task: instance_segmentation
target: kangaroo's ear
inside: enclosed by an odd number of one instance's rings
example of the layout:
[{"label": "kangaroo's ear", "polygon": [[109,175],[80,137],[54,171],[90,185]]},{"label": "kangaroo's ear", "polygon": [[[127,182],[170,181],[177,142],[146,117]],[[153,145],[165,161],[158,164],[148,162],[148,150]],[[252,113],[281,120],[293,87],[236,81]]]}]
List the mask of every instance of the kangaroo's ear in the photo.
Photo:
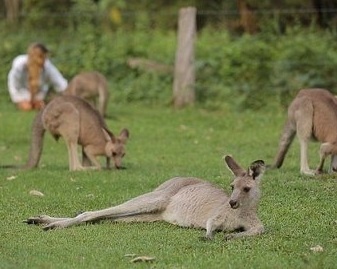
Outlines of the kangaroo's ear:
[{"label": "kangaroo's ear", "polygon": [[111,141],[112,142],[114,143],[116,139],[115,138],[113,134],[109,132],[104,128],[102,128],[103,133],[107,142]]},{"label": "kangaroo's ear", "polygon": [[265,164],[263,160],[257,160],[253,162],[248,169],[248,174],[255,180],[257,180],[261,178],[264,173],[264,172],[266,168]]},{"label": "kangaroo's ear", "polygon": [[246,172],[231,156],[227,155],[223,157],[230,171],[236,176],[242,176]]},{"label": "kangaroo's ear", "polygon": [[120,133],[118,138],[120,139],[122,143],[126,143],[126,142],[129,137],[129,133],[128,129],[124,128]]}]

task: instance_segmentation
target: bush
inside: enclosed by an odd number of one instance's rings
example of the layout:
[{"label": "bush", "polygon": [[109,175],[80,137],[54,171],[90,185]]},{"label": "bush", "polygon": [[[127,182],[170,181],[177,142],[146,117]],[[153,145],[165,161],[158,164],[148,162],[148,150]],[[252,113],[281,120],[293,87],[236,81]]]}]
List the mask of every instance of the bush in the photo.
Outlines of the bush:
[{"label": "bush", "polygon": [[[196,90],[197,104],[207,108],[248,109],[254,110],[277,105],[286,106],[300,88],[321,87],[335,91],[334,87],[337,83],[337,78],[334,74],[337,64],[337,44],[335,34],[312,29],[308,30],[298,29],[289,31],[283,35],[277,35],[270,33],[263,33],[253,36],[234,37],[225,31],[215,31],[207,27],[198,33],[196,44]],[[51,50],[51,59],[65,76],[69,79],[82,70],[98,70],[107,76],[110,82],[112,99],[118,102],[140,102],[148,104],[152,103],[166,105],[171,104],[173,76],[170,72],[165,74],[129,68],[127,64],[128,57],[139,57],[174,66],[176,43],[176,33],[157,30],[145,31],[128,31],[120,29],[112,32],[106,32],[86,22],[75,30],[70,29],[63,31],[55,30],[30,32],[23,29],[12,32],[6,31],[4,26],[0,26],[4,31],[0,31],[0,38],[5,41],[0,44],[0,55],[3,65],[0,66],[0,79],[1,91],[5,92],[6,86],[6,76],[10,68],[12,59],[17,55],[25,52],[29,43],[35,41],[45,42]]]},{"label": "bush", "polygon": [[312,88],[317,87],[322,88],[326,88],[336,93],[335,86],[337,82],[335,72],[337,65],[337,52],[336,37],[330,33],[322,32],[313,32],[301,30],[288,33],[284,36],[280,37],[276,45],[278,52],[274,61],[273,69],[272,73],[274,89],[279,96],[281,105],[287,105],[300,88]]},{"label": "bush", "polygon": [[[207,48],[207,52],[203,53],[204,46],[199,46],[200,53],[200,57],[199,61],[203,61],[197,77],[202,83],[201,88],[210,89],[211,85],[211,81],[215,83],[214,87],[217,89],[218,94],[211,94],[214,98],[224,102],[228,99],[240,108],[242,107],[254,109],[258,109],[263,107],[271,94],[269,76],[273,56],[273,52],[268,43],[259,37],[245,36],[236,39],[230,38],[226,33],[222,35],[217,35],[216,43],[212,48]],[[207,33],[200,36],[201,41],[205,38],[204,44],[208,43],[215,44],[210,42],[211,36]],[[222,84],[223,91],[220,89]]]},{"label": "bush", "polygon": [[210,103],[214,106],[222,106],[221,103],[229,103],[239,109],[258,109],[278,104],[286,107],[299,89],[304,88],[317,87],[326,88],[334,92],[334,85],[337,85],[337,78],[334,74],[337,66],[337,60],[336,35],[331,33],[320,31],[314,29],[308,30],[303,29],[290,31],[283,35],[268,34],[264,33],[254,36],[243,36],[239,38],[230,37],[227,33],[213,33],[209,29],[198,35],[198,72],[197,79],[198,101]]}]

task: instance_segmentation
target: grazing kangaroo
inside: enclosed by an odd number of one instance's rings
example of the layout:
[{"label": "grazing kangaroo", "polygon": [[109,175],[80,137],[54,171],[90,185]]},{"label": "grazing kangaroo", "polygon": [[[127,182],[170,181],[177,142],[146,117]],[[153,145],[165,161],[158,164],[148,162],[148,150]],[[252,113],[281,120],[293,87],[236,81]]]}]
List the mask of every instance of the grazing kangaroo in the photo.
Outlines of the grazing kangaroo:
[{"label": "grazing kangaroo", "polygon": [[74,95],[84,99],[93,105],[100,113],[103,117],[106,116],[106,111],[109,97],[108,84],[107,80],[104,75],[100,73],[95,71],[89,72],[83,72],[73,77],[64,93],[66,95]]},{"label": "grazing kangaroo", "polygon": [[[288,108],[288,117],[280,140],[278,152],[275,158],[274,164],[271,166],[274,168],[280,168],[282,165],[287,152],[296,134],[299,140],[300,146],[300,153],[301,157],[300,166],[300,172],[304,174],[311,175],[319,174],[323,172],[324,161],[328,155],[331,155],[331,162],[330,171],[337,171],[337,98],[328,91],[324,89],[302,89],[297,95]],[[320,162],[316,170],[309,169],[308,160],[308,144],[310,139],[316,140],[322,143],[320,147]]]},{"label": "grazing kangaroo", "polygon": [[[43,137],[47,129],[57,141],[61,136],[65,141],[67,146],[69,159],[69,170],[73,171],[78,170],[83,170],[91,168],[90,165],[94,165],[95,168],[100,169],[101,167],[100,163],[97,161],[96,156],[102,155],[107,157],[107,168],[110,168],[110,159],[112,158],[116,168],[121,168],[122,159],[125,154],[125,144],[129,136],[128,129],[123,129],[117,138],[108,128],[101,115],[84,100],[75,96],[59,96],[51,100],[36,116],[33,122],[32,131],[32,138],[29,157],[25,168],[32,168],[37,167],[42,152],[43,144]],[[83,167],[80,162],[77,153],[77,144],[82,145]]]},{"label": "grazing kangaroo", "polygon": [[258,235],[264,232],[264,227],[257,215],[257,209],[260,197],[260,192],[259,183],[265,169],[264,162],[260,160],[253,162],[247,170],[243,169],[231,156],[226,156],[225,161],[235,177],[234,181],[231,185],[233,190],[231,196],[227,196],[221,188],[215,186],[209,182],[195,178],[183,177],[179,177],[173,178],[163,183],[153,191],[139,196],[119,205],[101,210],[84,212],[73,218],[57,218],[44,215],[36,217],[31,217],[23,222],[30,224],[40,224],[44,225],[43,229],[46,230],[57,228],[63,228],[88,222],[94,222],[105,219],[116,221],[135,222],[143,222],[164,221],[184,227],[198,228],[202,228],[206,229],[205,239],[212,239],[213,235],[215,231],[241,231],[237,233],[230,233],[225,236],[225,239],[231,239],[246,236]]}]

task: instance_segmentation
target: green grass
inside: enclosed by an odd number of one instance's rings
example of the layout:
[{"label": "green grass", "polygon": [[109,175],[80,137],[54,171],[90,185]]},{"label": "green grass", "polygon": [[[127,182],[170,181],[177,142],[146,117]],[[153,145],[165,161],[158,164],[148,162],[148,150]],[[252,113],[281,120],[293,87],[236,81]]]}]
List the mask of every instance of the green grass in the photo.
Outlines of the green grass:
[{"label": "green grass", "polygon": [[[126,170],[116,171],[69,172],[66,148],[62,140],[57,143],[47,133],[40,168],[29,171],[19,171],[11,169],[0,169],[1,218],[0,239],[0,268],[295,268],[337,268],[337,184],[335,175],[326,175],[313,178],[299,175],[299,147],[296,140],[281,169],[267,171],[262,182],[263,194],[259,210],[259,214],[268,231],[261,236],[224,242],[222,234],[217,234],[214,241],[205,242],[198,239],[205,231],[178,227],[165,223],[154,223],[114,224],[107,222],[95,225],[85,225],[45,232],[39,227],[26,225],[21,222],[28,217],[43,214],[59,216],[73,216],[79,211],[101,209],[121,202],[152,189],[167,179],[176,176],[196,176],[218,184],[229,192],[232,176],[223,164],[222,156],[227,153],[232,154],[242,165],[248,166],[252,160],[263,159],[268,163],[272,161],[278,144],[278,140],[286,114],[280,111],[258,112],[206,111],[200,108],[191,108],[178,111],[168,108],[128,105],[110,104],[108,124],[116,134],[124,127],[129,128],[131,134],[124,163]],[[29,147],[31,122],[34,114],[18,112],[7,100],[0,99],[0,164],[23,164],[26,160]],[[126,254],[133,254],[156,257],[155,262],[132,264]],[[310,144],[310,162],[313,167],[318,163],[318,144]],[[29,191],[35,189],[41,191],[45,197],[30,196]],[[314,252],[309,249],[318,245],[322,246],[324,252]]]}]

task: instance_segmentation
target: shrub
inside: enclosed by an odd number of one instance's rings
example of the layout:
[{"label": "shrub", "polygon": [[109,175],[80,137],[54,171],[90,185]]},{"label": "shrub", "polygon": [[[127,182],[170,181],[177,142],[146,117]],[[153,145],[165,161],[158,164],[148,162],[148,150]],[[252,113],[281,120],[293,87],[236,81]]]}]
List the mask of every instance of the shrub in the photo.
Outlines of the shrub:
[{"label": "shrub", "polygon": [[[197,34],[196,47],[196,90],[197,104],[210,109],[226,108],[231,109],[260,109],[270,106],[281,105],[285,107],[300,88],[317,87],[323,87],[335,91],[334,87],[337,83],[337,78],[334,73],[337,62],[336,34],[315,29],[305,30],[301,29],[289,30],[283,35],[278,35],[268,32],[252,36],[246,35],[239,37],[232,36],[227,31],[216,31],[209,28],[205,28]],[[0,38],[5,41],[0,44],[0,55],[3,63],[0,67],[0,85],[4,85],[0,89],[3,93],[6,88],[6,76],[10,68],[12,59],[17,55],[25,52],[29,43],[35,41],[45,42],[51,50],[51,59],[65,76],[69,79],[80,71],[87,70],[96,70],[105,74],[110,82],[112,99],[119,102],[140,102],[148,104],[152,103],[166,105],[171,104],[173,77],[171,73],[164,74],[129,68],[127,64],[128,57],[139,57],[174,66],[176,43],[176,33],[171,31],[149,30],[128,31],[120,29],[112,32],[105,32],[91,24],[86,23],[74,29],[69,29],[62,31],[56,29],[30,32],[23,29],[13,32],[5,30],[5,26],[0,26],[5,31],[0,31]]]},{"label": "shrub", "polygon": [[313,32],[302,30],[290,32],[285,35],[280,37],[276,45],[277,51],[276,57],[274,61],[272,73],[273,77],[273,84],[275,93],[279,95],[281,105],[287,105],[300,88],[310,88],[317,87],[330,89],[331,91],[336,92],[335,86],[337,82],[335,71],[337,66],[336,39],[331,33],[323,32]]}]

